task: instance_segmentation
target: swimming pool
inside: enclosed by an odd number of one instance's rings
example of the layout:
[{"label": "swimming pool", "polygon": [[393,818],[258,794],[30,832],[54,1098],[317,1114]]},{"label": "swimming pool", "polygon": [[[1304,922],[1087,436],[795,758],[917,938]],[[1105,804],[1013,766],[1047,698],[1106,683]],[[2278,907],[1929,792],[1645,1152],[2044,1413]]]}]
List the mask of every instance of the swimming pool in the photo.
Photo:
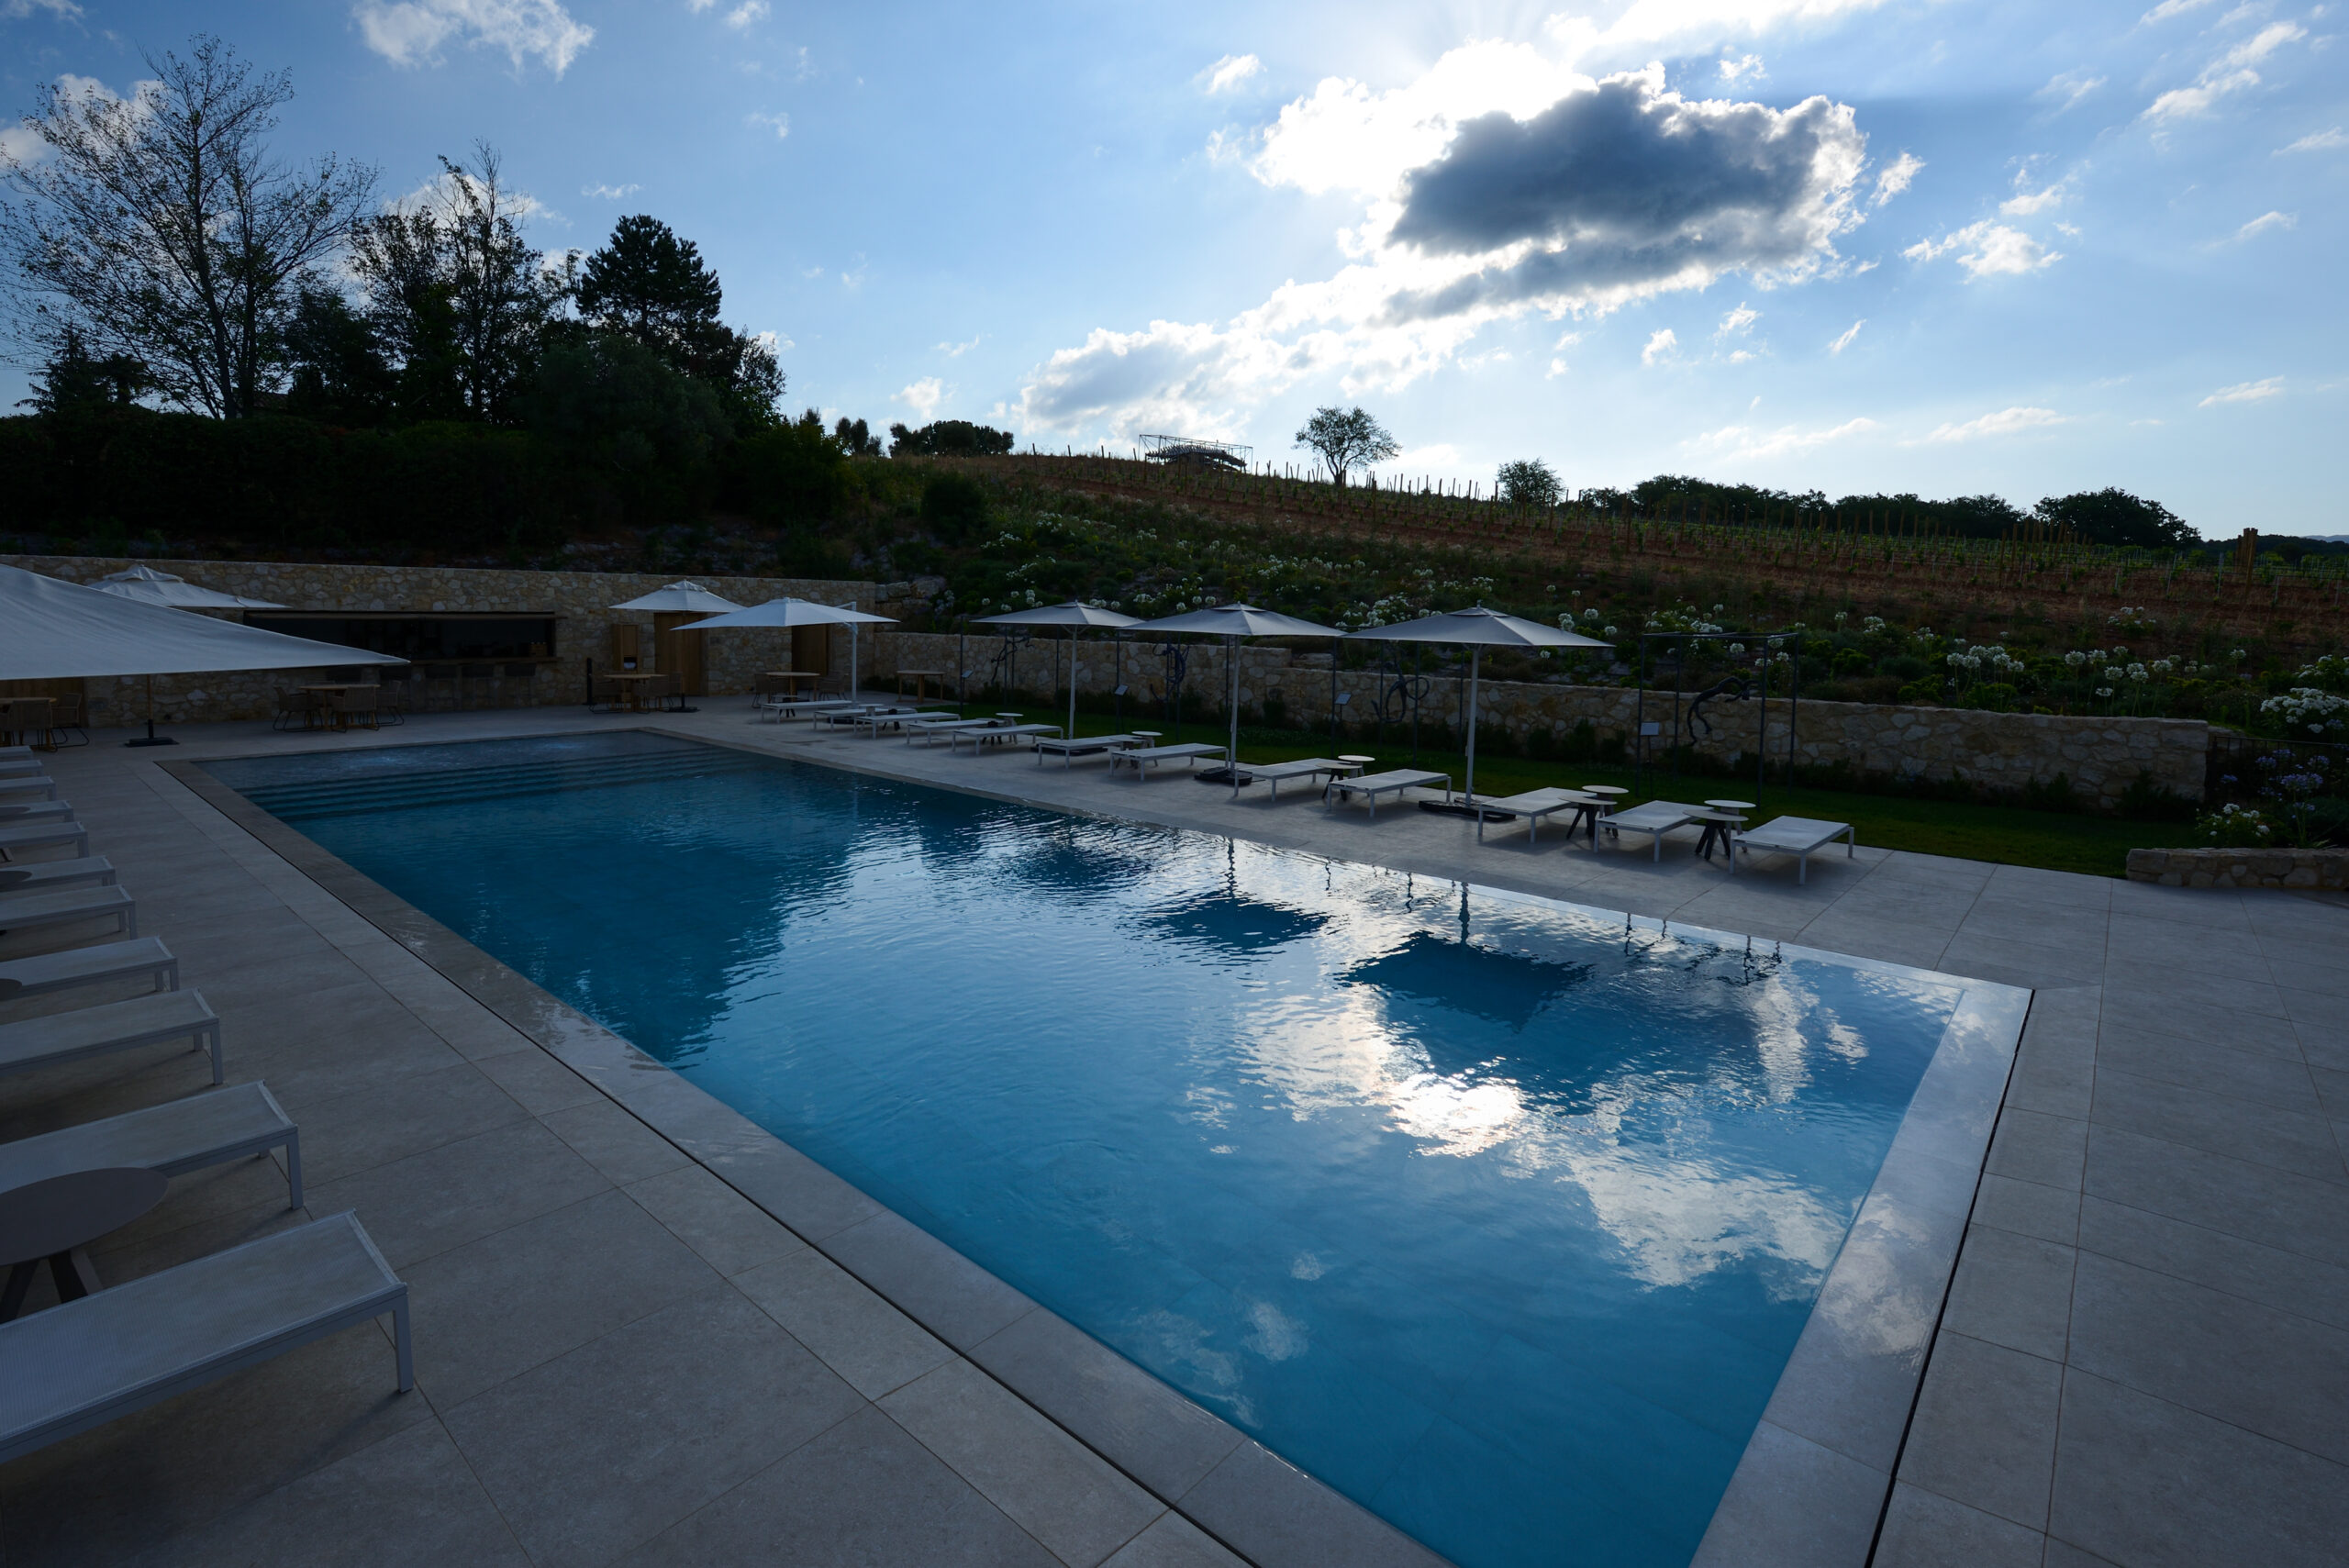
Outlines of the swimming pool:
[{"label": "swimming pool", "polygon": [[1468,1568],[1532,1563],[1685,1563],[1702,1537],[1965,984],[1820,954],[1679,936],[1551,903],[1173,830],[1085,819],[640,734],[603,735],[214,762],[207,769],[370,876],[1344,1493]]}]

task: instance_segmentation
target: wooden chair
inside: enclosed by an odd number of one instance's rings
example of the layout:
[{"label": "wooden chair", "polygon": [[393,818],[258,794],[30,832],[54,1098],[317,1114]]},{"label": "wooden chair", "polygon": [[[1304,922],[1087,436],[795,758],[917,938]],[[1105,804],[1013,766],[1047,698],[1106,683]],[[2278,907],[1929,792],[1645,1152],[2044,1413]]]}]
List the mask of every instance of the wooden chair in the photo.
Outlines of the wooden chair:
[{"label": "wooden chair", "polygon": [[0,701],[0,743],[23,743],[39,750],[53,751],[57,749],[54,699],[47,697],[17,697]]},{"label": "wooden chair", "polygon": [[333,728],[345,729],[359,727],[363,720],[364,727],[372,730],[379,728],[380,698],[374,686],[351,687],[334,695],[332,712]]}]

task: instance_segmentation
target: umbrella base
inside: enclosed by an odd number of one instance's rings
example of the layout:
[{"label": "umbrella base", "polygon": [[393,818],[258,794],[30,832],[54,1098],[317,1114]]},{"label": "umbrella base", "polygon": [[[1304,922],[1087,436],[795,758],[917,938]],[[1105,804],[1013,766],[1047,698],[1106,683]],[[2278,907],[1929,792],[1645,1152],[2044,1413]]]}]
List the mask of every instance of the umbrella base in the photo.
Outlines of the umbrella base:
[{"label": "umbrella base", "polygon": [[[1197,782],[1213,784],[1232,784],[1234,781],[1232,770],[1221,766],[1197,772],[1194,775]],[[1243,769],[1239,772],[1236,782],[1242,786],[1253,783],[1253,776]]]},{"label": "umbrella base", "polygon": [[168,746],[179,743],[173,738],[166,737],[150,736],[133,739],[121,743],[128,747]]},{"label": "umbrella base", "polygon": [[[1426,812],[1473,818],[1480,815],[1477,807],[1464,801],[1456,800],[1452,802],[1422,801],[1417,803],[1419,809]],[[1488,822],[1503,822],[1515,820],[1515,814],[1486,806],[1482,809],[1483,819]]]}]

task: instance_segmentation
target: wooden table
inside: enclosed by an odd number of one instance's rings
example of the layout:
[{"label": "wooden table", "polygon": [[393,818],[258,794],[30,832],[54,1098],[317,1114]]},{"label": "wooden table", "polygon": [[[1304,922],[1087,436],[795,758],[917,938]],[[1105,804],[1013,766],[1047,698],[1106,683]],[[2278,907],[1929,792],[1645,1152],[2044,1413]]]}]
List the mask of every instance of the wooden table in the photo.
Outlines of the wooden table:
[{"label": "wooden table", "polygon": [[934,679],[940,684],[941,698],[944,686],[951,679],[951,673],[942,671],[900,669],[896,673],[897,694],[903,695],[904,682],[909,678],[916,680],[917,690],[914,695],[917,702],[926,700],[928,684]]},{"label": "wooden table", "polygon": [[763,672],[763,679],[785,683],[793,688],[793,695],[797,695],[797,688],[804,686],[811,696],[816,691],[819,678],[818,673],[790,670]]},{"label": "wooden table", "polygon": [[658,681],[663,678],[659,673],[640,672],[620,672],[607,673],[603,678],[618,684],[625,705],[629,711],[644,711],[643,703],[644,684]]}]

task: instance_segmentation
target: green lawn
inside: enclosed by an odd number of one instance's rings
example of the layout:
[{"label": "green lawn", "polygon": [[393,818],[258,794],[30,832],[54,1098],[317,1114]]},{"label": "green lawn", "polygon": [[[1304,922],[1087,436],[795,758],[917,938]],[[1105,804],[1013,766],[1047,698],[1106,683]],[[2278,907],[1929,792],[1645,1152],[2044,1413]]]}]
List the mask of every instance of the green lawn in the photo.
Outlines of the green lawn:
[{"label": "green lawn", "polygon": [[[1755,800],[1754,819],[1788,814],[1852,823],[1864,845],[1996,862],[2120,877],[2129,849],[2195,844],[2191,822],[2143,821],[1773,784],[1756,792],[1750,776],[1742,781],[1709,775],[1685,775],[1677,780],[1660,769],[1652,783],[1635,779],[1630,768],[1480,755],[1477,769],[1478,794],[1493,797],[1544,786],[1603,784],[1633,788],[1630,802],[1656,797],[1695,801],[1711,796]],[[1241,751],[1247,761],[1267,762],[1333,753],[1327,736],[1242,727]],[[1453,773],[1455,788],[1464,781],[1463,755],[1423,747],[1415,764],[1408,737],[1382,744],[1349,740],[1333,750],[1378,756],[1374,769],[1413,765]],[[1225,729],[1194,720],[1181,728],[1182,740],[1223,741]],[[1108,733],[1115,728],[1107,716],[1079,711],[1079,734]],[[1165,742],[1177,739],[1163,719],[1129,715],[1129,723],[1168,731]],[[1030,720],[1063,723],[1066,710],[1026,709]],[[991,704],[973,703],[973,713],[997,711]]]}]

